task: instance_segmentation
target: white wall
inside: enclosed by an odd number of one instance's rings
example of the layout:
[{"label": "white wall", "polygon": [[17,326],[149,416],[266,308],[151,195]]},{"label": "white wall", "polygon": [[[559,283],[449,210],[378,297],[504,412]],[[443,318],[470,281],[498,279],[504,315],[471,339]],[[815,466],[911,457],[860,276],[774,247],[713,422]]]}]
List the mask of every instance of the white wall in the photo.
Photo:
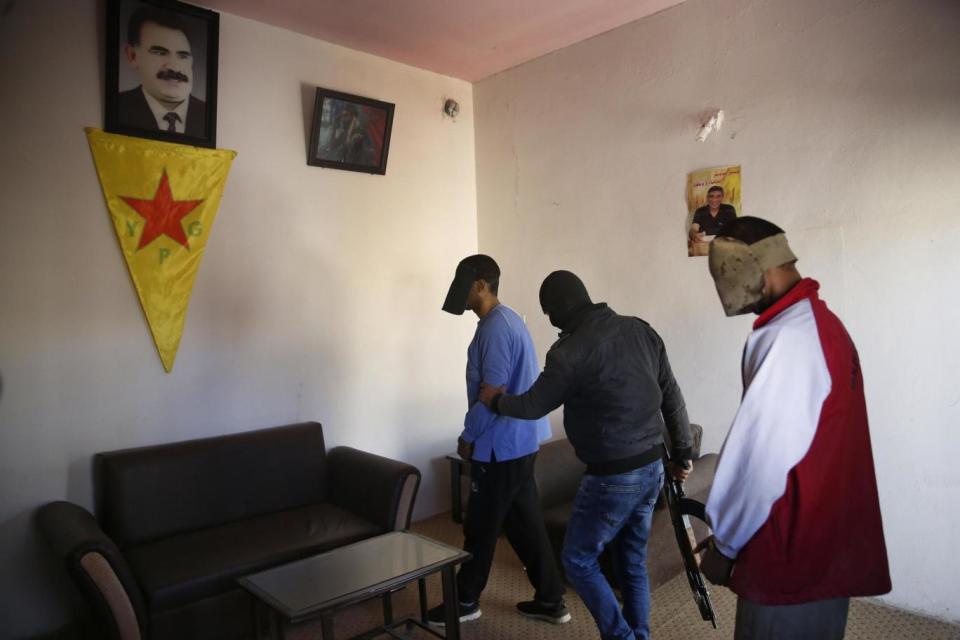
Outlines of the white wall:
[{"label": "white wall", "polygon": [[[609,301],[616,310],[647,318],[663,335],[693,420],[704,424],[706,450],[719,449],[739,400],[739,355],[752,318],[724,319],[703,258],[686,258],[684,188],[687,171],[724,164],[743,165],[743,213],[772,219],[787,230],[802,272],[820,279],[823,297],[840,314],[858,345],[866,377],[875,458],[894,587],[886,602],[960,621],[953,534],[960,528],[960,429],[959,342],[954,338],[960,322],[957,187],[960,163],[960,4],[950,0],[765,0],[690,0],[679,6],[482,81],[474,85],[480,249],[500,259],[506,282],[520,283],[506,300],[527,315],[541,354],[555,336],[536,304],[541,279],[554,268],[568,268],[582,275],[595,300]],[[727,125],[702,145],[693,141],[701,117],[714,107],[726,110]]]},{"label": "white wall", "polygon": [[[82,127],[102,125],[102,3],[64,0],[5,3],[0,23],[0,118],[5,134],[0,150],[0,549],[0,636],[17,636],[58,626],[69,614],[62,570],[48,562],[31,523],[36,506],[60,498],[91,505],[90,458],[96,452],[312,420],[324,422],[328,445],[347,444],[415,463],[425,474],[417,506],[420,516],[448,507],[443,454],[453,449],[464,409],[463,362],[474,323],[443,314],[439,308],[458,259],[477,250],[472,85],[224,14],[221,22],[218,145],[239,151],[200,270],[174,372],[163,373],[106,211]],[[305,148],[316,85],[395,102],[396,112],[386,177],[307,167]],[[456,122],[441,116],[443,98],[454,97],[464,106]]]}]

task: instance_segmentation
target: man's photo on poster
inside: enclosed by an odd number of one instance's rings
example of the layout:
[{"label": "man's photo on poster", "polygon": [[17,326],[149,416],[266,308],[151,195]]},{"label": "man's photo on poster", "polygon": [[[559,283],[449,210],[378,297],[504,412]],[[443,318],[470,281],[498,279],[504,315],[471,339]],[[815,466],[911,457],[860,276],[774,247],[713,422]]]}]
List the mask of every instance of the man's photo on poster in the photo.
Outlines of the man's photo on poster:
[{"label": "man's photo on poster", "polygon": [[107,50],[105,131],[206,147],[216,147],[216,103],[219,13],[171,0],[109,0],[107,12]]},{"label": "man's photo on poster", "polygon": [[308,158],[308,165],[378,174],[385,174],[395,104],[325,89],[317,88],[316,99]]},{"label": "man's photo on poster", "polygon": [[708,256],[710,243],[725,225],[735,220],[740,213],[741,185],[741,167],[737,165],[705,169],[688,174],[687,187],[687,242],[688,256]]}]

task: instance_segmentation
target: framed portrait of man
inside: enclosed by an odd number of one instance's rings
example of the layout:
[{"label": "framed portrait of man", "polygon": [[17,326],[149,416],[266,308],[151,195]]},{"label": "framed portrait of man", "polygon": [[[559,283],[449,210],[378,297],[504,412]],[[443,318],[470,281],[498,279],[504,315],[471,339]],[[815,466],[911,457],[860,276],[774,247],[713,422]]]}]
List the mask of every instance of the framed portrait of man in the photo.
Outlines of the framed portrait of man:
[{"label": "framed portrait of man", "polygon": [[105,120],[104,129],[109,132],[205,147],[216,147],[217,86],[219,13],[173,0],[107,0],[107,24]]},{"label": "framed portrait of man", "polygon": [[385,175],[395,104],[321,88],[317,88],[308,159],[308,165]]}]

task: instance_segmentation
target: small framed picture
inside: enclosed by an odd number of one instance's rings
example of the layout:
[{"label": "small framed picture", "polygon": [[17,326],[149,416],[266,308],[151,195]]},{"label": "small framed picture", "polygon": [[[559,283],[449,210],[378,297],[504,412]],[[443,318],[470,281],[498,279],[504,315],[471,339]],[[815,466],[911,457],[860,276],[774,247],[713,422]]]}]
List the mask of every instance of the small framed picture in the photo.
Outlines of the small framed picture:
[{"label": "small framed picture", "polygon": [[216,147],[217,80],[218,58],[219,13],[172,0],[107,0],[107,24],[105,120],[104,129],[109,132],[205,147]]},{"label": "small framed picture", "polygon": [[389,103],[321,88],[317,88],[316,99],[307,164],[316,166],[385,175],[395,104]]}]

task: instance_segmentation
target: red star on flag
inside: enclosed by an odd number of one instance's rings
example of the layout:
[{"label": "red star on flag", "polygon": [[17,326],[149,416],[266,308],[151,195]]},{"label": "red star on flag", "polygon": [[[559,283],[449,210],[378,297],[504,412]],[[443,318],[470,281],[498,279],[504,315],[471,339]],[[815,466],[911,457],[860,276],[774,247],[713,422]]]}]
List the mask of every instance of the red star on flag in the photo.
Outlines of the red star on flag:
[{"label": "red star on flag", "polygon": [[142,249],[159,236],[166,235],[188,249],[190,248],[181,221],[187,215],[205,200],[174,200],[170,189],[168,177],[164,168],[160,182],[153,198],[149,200],[122,196],[120,198],[145,219],[145,225],[137,249]]}]

